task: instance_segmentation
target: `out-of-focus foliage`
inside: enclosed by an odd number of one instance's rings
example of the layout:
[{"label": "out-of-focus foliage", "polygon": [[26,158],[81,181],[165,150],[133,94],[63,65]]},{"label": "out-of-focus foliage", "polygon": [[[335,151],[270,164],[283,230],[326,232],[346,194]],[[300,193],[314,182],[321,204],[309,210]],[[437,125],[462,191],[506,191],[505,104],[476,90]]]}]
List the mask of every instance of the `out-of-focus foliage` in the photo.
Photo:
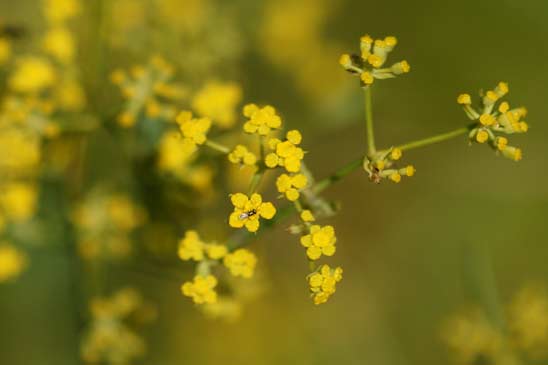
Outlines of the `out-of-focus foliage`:
[{"label": "out-of-focus foliage", "polygon": [[[546,45],[548,4],[540,1],[399,1],[388,3],[316,0],[19,0],[0,3],[0,364],[212,364],[219,363],[258,364],[539,364],[547,360],[548,336],[547,201],[546,142]],[[386,149],[367,162],[363,170],[336,185],[322,199],[309,188],[349,160],[365,154],[363,97],[358,82],[339,65],[360,76],[361,85],[372,84],[377,140]],[[399,165],[402,151],[391,146],[463,126],[463,115],[454,98],[503,79],[511,85],[512,106],[526,104],[530,112],[524,125],[525,110],[494,102],[506,92],[504,83],[482,93],[478,103],[466,94],[457,99],[469,118],[480,123],[461,141],[405,153],[414,165]],[[399,35],[393,62],[388,64],[392,76],[413,71],[395,80],[381,80],[387,73],[363,37],[359,55],[341,59],[365,33]],[[264,177],[260,199],[251,194],[229,198],[233,192],[246,192],[262,156],[266,167],[285,171],[279,177]],[[296,218],[264,234],[283,204],[303,199],[311,203]],[[398,180],[415,175],[404,184],[370,184],[368,180]],[[272,137],[260,152],[256,140],[270,133]],[[508,134],[523,150],[512,147],[501,133]],[[244,236],[250,247],[232,249]],[[277,133],[281,126],[302,131],[298,132]],[[309,269],[307,260],[327,260]],[[520,163],[494,158],[496,152]],[[521,136],[530,126],[531,136]]]}]

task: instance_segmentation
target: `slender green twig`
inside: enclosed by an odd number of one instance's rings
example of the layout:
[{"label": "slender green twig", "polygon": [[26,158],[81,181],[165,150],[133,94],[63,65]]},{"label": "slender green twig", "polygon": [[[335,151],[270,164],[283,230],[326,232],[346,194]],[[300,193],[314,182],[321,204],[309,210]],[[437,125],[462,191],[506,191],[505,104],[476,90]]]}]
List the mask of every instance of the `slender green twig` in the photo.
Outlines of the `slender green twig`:
[{"label": "slender green twig", "polygon": [[208,139],[207,141],[206,139],[205,145],[213,149],[214,150],[224,154],[228,154],[230,153],[230,149],[227,147],[221,144]]},{"label": "slender green twig", "polygon": [[409,150],[430,145],[433,144],[448,140],[467,133],[476,124],[461,128],[448,132],[444,133],[430,137],[414,141],[398,146],[396,147],[402,150]]},{"label": "slender green twig", "polygon": [[369,156],[373,156],[376,152],[373,122],[372,105],[371,86],[369,86],[364,89],[365,103],[366,130],[367,152]]}]

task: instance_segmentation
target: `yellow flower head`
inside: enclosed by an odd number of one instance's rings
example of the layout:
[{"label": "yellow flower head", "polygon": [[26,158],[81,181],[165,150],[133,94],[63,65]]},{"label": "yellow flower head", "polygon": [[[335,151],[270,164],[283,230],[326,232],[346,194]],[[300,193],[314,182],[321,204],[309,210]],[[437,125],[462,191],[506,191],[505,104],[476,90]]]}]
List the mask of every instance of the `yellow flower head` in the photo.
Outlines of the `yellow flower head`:
[{"label": "yellow flower head", "polygon": [[344,54],[340,57],[339,62],[344,69],[351,73],[359,76],[362,86],[366,87],[374,83],[374,79],[384,79],[393,78],[399,75],[407,73],[411,70],[408,62],[404,60],[396,63],[389,67],[383,67],[387,59],[389,53],[393,50],[397,43],[397,39],[393,36],[389,36],[382,39],[373,40],[369,35],[365,35],[360,40],[360,55],[354,55]]},{"label": "yellow flower head", "polygon": [[252,278],[257,261],[256,256],[248,250],[244,249],[239,249],[231,253],[226,255],[223,261],[224,265],[228,268],[232,275],[236,276],[240,276],[246,278]]},{"label": "yellow flower head", "polygon": [[268,135],[272,129],[279,129],[282,123],[280,118],[277,114],[275,108],[269,105],[265,106],[261,108],[254,104],[247,104],[243,109],[243,115],[249,119],[244,125],[244,132],[252,134],[258,134],[264,136]]},{"label": "yellow flower head", "polygon": [[237,164],[241,164],[250,166],[254,166],[256,164],[257,158],[254,153],[250,152],[244,145],[238,145],[228,154],[228,158],[231,163]]},{"label": "yellow flower head", "polygon": [[306,254],[310,260],[318,260],[322,255],[329,256],[334,256],[336,249],[335,245],[336,241],[334,228],[330,225],[322,227],[318,225],[314,225],[310,227],[310,234],[301,237],[301,244],[307,249]]},{"label": "yellow flower head", "polygon": [[52,23],[61,23],[75,16],[80,12],[81,8],[79,0],[45,0],[45,15],[47,20]]},{"label": "yellow flower head", "polygon": [[45,36],[43,44],[44,48],[46,52],[54,57],[61,62],[66,64],[72,62],[74,58],[75,52],[75,46],[73,37],[71,33],[67,28],[63,27],[57,27],[48,31]]},{"label": "yellow flower head", "polygon": [[236,106],[241,102],[242,92],[240,86],[235,83],[222,83],[213,81],[208,83],[201,89],[197,93],[192,100],[192,107],[198,115],[210,118],[213,122],[221,127],[226,128],[233,126],[236,121]]},{"label": "yellow flower head", "polygon": [[27,260],[26,255],[15,247],[5,242],[0,242],[0,283],[13,279],[19,276],[25,268],[27,264]]},{"label": "yellow flower head", "polygon": [[204,259],[204,253],[205,243],[201,241],[201,240],[197,232],[192,230],[188,230],[190,231],[186,231],[184,237],[179,242],[178,254],[181,259],[185,261],[189,260],[200,261]]},{"label": "yellow flower head", "polygon": [[2,210],[8,219],[15,221],[23,221],[27,220],[33,216],[37,208],[37,204],[38,194],[35,186],[31,184],[14,182],[0,186],[0,210]]},{"label": "yellow flower head", "polygon": [[276,185],[279,192],[284,194],[286,198],[290,201],[296,201],[299,197],[299,189],[303,189],[307,184],[307,177],[303,174],[296,174],[291,176],[286,174],[282,174],[277,178]]},{"label": "yellow flower head", "polygon": [[56,79],[56,74],[50,62],[43,58],[37,57],[27,57],[19,59],[17,62],[15,70],[9,80],[9,85],[11,89],[17,92],[28,93],[34,93],[39,92],[53,85]]},{"label": "yellow flower head", "polygon": [[305,222],[311,222],[315,221],[315,217],[314,216],[310,210],[303,210],[300,215],[301,220]]},{"label": "yellow flower head", "polygon": [[229,215],[229,225],[234,228],[241,228],[245,226],[249,232],[256,232],[260,226],[259,217],[267,219],[272,219],[276,212],[276,209],[272,203],[268,202],[263,202],[260,194],[254,193],[249,197],[242,193],[231,194],[231,201],[234,207],[234,211]]},{"label": "yellow flower head", "polygon": [[546,348],[548,341],[548,295],[542,287],[529,286],[520,290],[509,305],[509,326],[513,335],[519,347],[525,350],[533,352],[541,351]]},{"label": "yellow flower head", "polygon": [[289,172],[296,173],[300,171],[301,167],[301,162],[304,157],[304,152],[300,147],[296,146],[302,142],[302,136],[297,130],[293,130],[286,133],[286,141],[281,141],[275,138],[270,139],[268,143],[269,148],[274,151],[266,155],[265,160],[265,165],[270,168],[274,168],[278,166],[282,166]]},{"label": "yellow flower head", "polygon": [[187,111],[183,111],[178,115],[176,120],[179,125],[184,138],[198,145],[204,144],[207,139],[206,135],[209,130],[211,126],[211,120],[208,118],[193,118],[192,113]]},{"label": "yellow flower head", "polygon": [[509,103],[505,101],[501,102],[497,108],[497,102],[509,92],[508,83],[500,82],[493,90],[488,91],[484,94],[480,94],[482,97],[479,109],[474,108],[471,104],[470,96],[467,94],[463,94],[458,97],[458,103],[462,105],[465,112],[469,119],[473,120],[477,124],[470,130],[469,137],[471,141],[488,145],[493,149],[497,151],[501,151],[503,156],[513,160],[518,161],[523,157],[520,149],[508,145],[508,139],[496,134],[505,133],[503,134],[525,133],[529,129],[528,125],[522,118],[526,116],[527,110],[523,107],[515,108],[511,109]]},{"label": "yellow flower head", "polygon": [[198,261],[204,260],[206,254],[211,260],[218,260],[222,258],[227,254],[227,250],[226,246],[213,243],[207,243],[203,242],[196,231],[192,230],[185,231],[184,237],[179,241],[178,254],[181,259],[185,261],[191,260]]},{"label": "yellow flower head", "polygon": [[339,267],[333,269],[326,265],[322,265],[319,270],[308,276],[308,282],[314,303],[317,305],[327,302],[329,298],[336,290],[336,284],[342,280],[342,276],[343,270]]},{"label": "yellow flower head", "polygon": [[216,278],[212,275],[203,276],[201,275],[197,275],[192,282],[186,282],[182,285],[181,290],[184,296],[191,297],[196,304],[206,304],[215,303],[217,300],[217,294],[214,290],[218,282]]}]

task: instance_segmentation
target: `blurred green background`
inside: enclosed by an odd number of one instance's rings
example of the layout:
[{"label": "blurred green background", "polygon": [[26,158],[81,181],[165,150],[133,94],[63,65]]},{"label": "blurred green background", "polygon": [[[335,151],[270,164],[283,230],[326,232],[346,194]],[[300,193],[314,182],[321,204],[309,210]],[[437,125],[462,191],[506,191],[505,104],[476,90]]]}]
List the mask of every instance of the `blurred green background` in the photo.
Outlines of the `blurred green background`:
[{"label": "blurred green background", "polygon": [[[142,290],[145,297],[157,305],[159,319],[144,330],[149,349],[143,363],[158,365],[185,364],[440,364],[454,361],[440,338],[440,327],[451,314],[469,303],[490,303],[472,288],[489,284],[490,261],[500,302],[505,304],[519,288],[534,280],[548,285],[548,195],[546,103],[548,37],[548,1],[393,1],[389,2],[349,1],[209,1],[208,6],[226,9],[215,22],[229,21],[238,41],[236,53],[220,54],[220,66],[214,69],[214,77],[241,82],[245,100],[276,105],[288,127],[303,131],[307,163],[316,176],[321,178],[365,151],[362,94],[355,79],[345,74],[337,62],[339,50],[358,51],[359,36],[368,33],[375,37],[394,35],[400,40],[390,60],[407,59],[412,68],[410,74],[375,84],[373,92],[377,143],[386,147],[460,127],[468,121],[454,100],[459,93],[494,87],[499,80],[510,83],[509,103],[528,107],[529,134],[511,138],[525,153],[519,164],[496,156],[485,146],[468,146],[465,137],[405,154],[404,159],[417,167],[417,175],[399,184],[374,185],[359,171],[326,191],[326,196],[340,203],[342,210],[332,221],[338,236],[337,263],[344,267],[345,277],[328,304],[316,307],[309,302],[306,283],[307,265],[296,239],[285,232],[285,225],[260,237],[251,247],[259,256],[259,273],[267,289],[246,306],[242,319],[235,324],[206,320],[179,291],[180,283],[191,275],[191,268],[181,263],[177,268],[116,267],[109,268],[106,279],[113,286],[129,283]],[[0,364],[79,364],[79,334],[82,330],[82,269],[77,258],[60,250],[43,248],[29,253],[31,266],[15,283],[0,285]],[[320,13],[316,31],[318,44],[331,44],[324,54],[312,45],[309,58],[305,53],[291,56],[292,68],[272,58],[264,47],[274,47],[283,57],[284,45],[266,44],[260,30],[273,3],[285,7],[288,18],[285,31],[299,32],[309,13]],[[0,1],[1,21],[18,22],[37,30],[36,1]],[[124,61],[143,62],[149,49],[139,49],[139,40],[134,51],[119,50],[100,54],[106,72]],[[90,0],[81,24],[82,37],[88,37],[98,14],[89,10],[101,1]],[[183,50],[165,58],[185,64],[185,52],[197,44],[180,42]],[[475,265],[468,258],[479,254],[482,261],[479,278],[469,279]],[[192,212],[191,223],[208,218],[209,212]],[[188,1],[179,1],[180,13],[183,17]],[[82,53],[92,52],[89,38]],[[322,64],[311,76],[311,64]],[[184,216],[178,229],[187,228]]]}]

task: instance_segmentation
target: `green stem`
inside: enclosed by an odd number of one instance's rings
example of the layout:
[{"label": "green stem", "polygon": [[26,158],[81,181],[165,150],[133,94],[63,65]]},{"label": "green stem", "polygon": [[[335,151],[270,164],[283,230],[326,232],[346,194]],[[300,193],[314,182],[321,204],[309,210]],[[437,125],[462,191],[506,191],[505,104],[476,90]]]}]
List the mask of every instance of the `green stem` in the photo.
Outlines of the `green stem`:
[{"label": "green stem", "polygon": [[265,171],[263,168],[259,167],[257,171],[253,176],[251,180],[248,192],[248,196],[249,196],[256,192],[257,189],[261,181]]},{"label": "green stem", "polygon": [[366,130],[367,152],[369,156],[373,156],[376,152],[374,133],[373,123],[372,104],[371,90],[371,86],[369,86],[364,89],[365,103]]},{"label": "green stem", "polygon": [[471,128],[475,126],[475,124],[469,126],[460,128],[449,132],[437,135],[427,138],[414,141],[398,146],[396,147],[402,150],[409,150],[430,145],[454,138],[461,135],[468,133]]},{"label": "green stem", "polygon": [[224,154],[228,154],[230,153],[230,149],[227,147],[219,143],[215,142],[211,140],[206,140],[205,145],[219,152]]},{"label": "green stem", "polygon": [[353,160],[347,164],[337,170],[331,175],[319,181],[311,188],[312,192],[316,194],[320,193],[326,189],[334,183],[340,180],[348,175],[357,169],[361,166],[363,161],[363,157],[360,157],[354,160]]}]

